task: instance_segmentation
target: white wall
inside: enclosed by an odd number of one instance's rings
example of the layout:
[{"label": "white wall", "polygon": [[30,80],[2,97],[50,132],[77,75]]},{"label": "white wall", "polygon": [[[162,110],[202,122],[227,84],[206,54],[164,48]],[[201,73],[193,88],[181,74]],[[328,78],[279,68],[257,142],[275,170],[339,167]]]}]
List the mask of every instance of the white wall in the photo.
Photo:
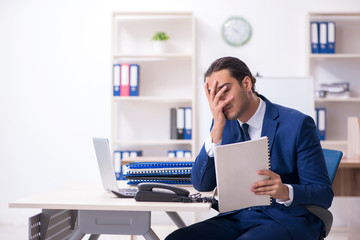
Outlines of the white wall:
[{"label": "white wall", "polygon": [[[307,11],[360,11],[360,4],[358,0],[307,0],[299,1],[277,0],[231,0],[219,1],[209,0],[203,1],[185,0],[161,1],[135,0],[131,1],[119,0],[106,1],[94,0],[14,0],[10,1],[0,0],[0,162],[0,223],[25,222],[30,211],[8,208],[8,202],[77,180],[100,179],[91,140],[93,136],[110,137],[111,30],[111,11],[194,11],[197,19],[197,72],[200,81],[200,76],[214,59],[226,55],[236,56],[246,61],[254,73],[259,72],[266,77],[302,76],[306,74],[305,66],[306,32],[305,20]],[[231,15],[241,15],[249,21],[253,30],[252,38],[245,46],[236,48],[226,45],[220,35],[221,24]],[[206,102],[201,102],[199,116],[201,136],[207,133],[209,117]],[[202,87],[199,83],[199,99],[204,100]]]}]

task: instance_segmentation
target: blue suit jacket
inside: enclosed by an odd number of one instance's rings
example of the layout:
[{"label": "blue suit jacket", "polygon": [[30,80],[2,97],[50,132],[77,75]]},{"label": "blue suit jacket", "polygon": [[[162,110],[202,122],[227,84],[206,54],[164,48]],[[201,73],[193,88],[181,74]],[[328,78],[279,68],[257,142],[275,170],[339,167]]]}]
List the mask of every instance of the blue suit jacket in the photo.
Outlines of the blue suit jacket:
[{"label": "blue suit jacket", "polygon": [[[283,107],[279,105],[273,104],[263,96],[259,95],[266,103],[266,110],[263,123],[261,136],[269,136],[271,166],[271,170],[280,175],[283,183],[292,185],[294,192],[294,198],[291,206],[287,207],[281,204],[275,203],[271,206],[265,206],[259,207],[268,215],[285,227],[295,239],[311,239],[318,235],[323,227],[319,219],[313,215],[302,206],[306,204],[313,204],[326,208],[330,207],[333,197],[333,190],[329,179],[319,138],[318,137],[315,124],[312,118],[293,109]],[[192,168],[192,182],[195,188],[200,191],[206,191],[213,190],[216,186],[214,159],[208,156],[203,146]],[[241,136],[240,127],[237,120],[227,121],[223,132],[222,145],[243,141]]]}]

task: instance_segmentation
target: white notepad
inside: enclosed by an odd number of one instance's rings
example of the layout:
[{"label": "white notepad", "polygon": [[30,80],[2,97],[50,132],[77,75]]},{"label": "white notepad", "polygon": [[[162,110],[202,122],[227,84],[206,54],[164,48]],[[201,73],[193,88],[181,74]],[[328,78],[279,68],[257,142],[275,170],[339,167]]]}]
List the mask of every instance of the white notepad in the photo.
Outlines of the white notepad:
[{"label": "white notepad", "polygon": [[219,212],[226,212],[253,206],[270,205],[272,201],[270,195],[256,195],[250,190],[252,184],[263,179],[269,178],[266,176],[257,175],[257,171],[270,169],[270,158],[268,137],[263,137],[259,139],[219,146],[215,148],[215,165],[219,203]]}]

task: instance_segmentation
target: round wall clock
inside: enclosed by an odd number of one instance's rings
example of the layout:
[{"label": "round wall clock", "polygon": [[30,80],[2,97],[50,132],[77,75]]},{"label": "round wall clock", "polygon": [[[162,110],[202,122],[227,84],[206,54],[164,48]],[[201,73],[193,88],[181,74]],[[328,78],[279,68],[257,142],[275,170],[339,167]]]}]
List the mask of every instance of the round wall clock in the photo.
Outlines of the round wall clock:
[{"label": "round wall clock", "polygon": [[225,21],[222,27],[222,35],[224,40],[229,44],[233,46],[240,46],[244,44],[249,40],[251,33],[251,29],[250,25],[244,18],[236,16],[230,18]]}]

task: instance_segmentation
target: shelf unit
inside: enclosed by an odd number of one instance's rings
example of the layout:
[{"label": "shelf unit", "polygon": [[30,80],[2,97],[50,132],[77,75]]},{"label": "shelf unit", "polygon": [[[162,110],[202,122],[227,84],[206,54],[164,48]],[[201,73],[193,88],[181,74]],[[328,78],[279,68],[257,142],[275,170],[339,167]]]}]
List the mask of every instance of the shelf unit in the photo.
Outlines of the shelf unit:
[{"label": "shelf unit", "polygon": [[[347,150],[347,118],[351,116],[360,116],[360,44],[360,12],[310,12],[307,17],[308,27],[307,49],[308,55],[307,59],[308,63],[308,74],[314,77],[315,83],[315,91],[321,83],[346,82],[350,82],[350,98],[344,99],[319,98],[315,98],[315,107],[324,107],[327,111],[326,140],[322,142],[322,147],[336,149],[343,151],[346,158]],[[312,54],[310,47],[310,21],[335,21],[336,25],[335,54]]]},{"label": "shelf unit", "polygon": [[[178,149],[191,150],[194,157],[196,153],[197,133],[195,124],[196,112],[195,95],[196,91],[195,76],[195,24],[193,12],[115,12],[112,17],[113,29],[112,64],[118,64],[127,63],[138,64],[140,68],[139,81],[139,97],[114,97],[111,90],[112,99],[111,136],[112,150],[141,150],[144,158],[137,158],[137,160],[152,158],[163,160],[170,160],[166,157],[168,150],[174,150]],[[170,139],[170,109],[178,107],[192,107],[192,140],[176,140]],[[167,42],[166,52],[162,53],[156,52],[152,45],[152,37],[154,32],[163,31],[171,37]]]}]

